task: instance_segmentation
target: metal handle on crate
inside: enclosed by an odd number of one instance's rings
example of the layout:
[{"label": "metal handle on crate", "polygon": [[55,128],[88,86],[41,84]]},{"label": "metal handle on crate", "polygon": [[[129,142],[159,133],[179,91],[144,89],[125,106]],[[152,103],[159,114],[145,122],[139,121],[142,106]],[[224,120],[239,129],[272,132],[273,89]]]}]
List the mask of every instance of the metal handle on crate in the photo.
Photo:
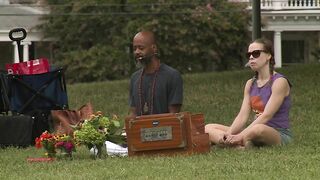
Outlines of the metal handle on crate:
[{"label": "metal handle on crate", "polygon": [[[13,41],[16,41],[17,43],[19,59],[19,62],[23,62],[23,54],[22,50],[23,50],[21,45],[21,41],[26,38],[27,34],[25,29],[23,28],[16,28],[11,30],[10,30],[9,34],[9,38]],[[20,34],[23,36],[13,36],[16,34]]]},{"label": "metal handle on crate", "polygon": [[[25,29],[23,28],[17,28],[10,30],[9,34],[9,38],[13,41],[21,41],[26,38],[27,34]],[[22,35],[22,36],[15,37],[14,34],[19,34],[21,31]]]}]

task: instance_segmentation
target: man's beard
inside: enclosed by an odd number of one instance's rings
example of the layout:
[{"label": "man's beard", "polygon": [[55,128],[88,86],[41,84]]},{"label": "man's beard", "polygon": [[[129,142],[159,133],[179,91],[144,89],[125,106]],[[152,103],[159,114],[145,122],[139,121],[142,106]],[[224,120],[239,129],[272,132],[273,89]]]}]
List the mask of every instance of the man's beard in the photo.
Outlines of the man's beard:
[{"label": "man's beard", "polygon": [[143,57],[136,58],[136,67],[139,68],[145,68],[147,65],[151,63],[151,58],[152,60],[153,55],[147,55]]}]

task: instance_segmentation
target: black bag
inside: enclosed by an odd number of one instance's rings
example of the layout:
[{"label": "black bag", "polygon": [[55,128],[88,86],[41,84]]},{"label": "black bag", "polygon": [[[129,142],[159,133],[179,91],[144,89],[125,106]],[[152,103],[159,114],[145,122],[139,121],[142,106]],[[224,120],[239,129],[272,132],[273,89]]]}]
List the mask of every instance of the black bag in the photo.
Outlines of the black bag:
[{"label": "black bag", "polygon": [[32,133],[33,125],[34,121],[32,117],[27,115],[17,115],[13,116],[0,116],[0,145],[1,147],[14,146],[25,147],[29,146],[33,142],[32,137]]},{"label": "black bag", "polygon": [[44,131],[52,131],[53,127],[52,126],[52,121],[50,117],[50,111],[33,110],[33,111],[28,112],[28,115],[32,117],[33,121],[32,134],[31,139],[32,137],[31,145],[34,145],[35,143],[35,138],[39,137]]}]

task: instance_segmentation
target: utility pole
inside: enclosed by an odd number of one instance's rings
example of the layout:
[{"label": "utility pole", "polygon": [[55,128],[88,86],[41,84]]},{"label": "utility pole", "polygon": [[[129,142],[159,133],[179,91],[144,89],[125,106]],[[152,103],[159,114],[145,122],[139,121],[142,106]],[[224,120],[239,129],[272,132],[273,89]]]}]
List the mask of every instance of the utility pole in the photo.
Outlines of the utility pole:
[{"label": "utility pole", "polygon": [[260,4],[261,6],[261,1],[259,0],[252,0],[252,40],[254,40],[260,38],[261,38],[261,9]]}]

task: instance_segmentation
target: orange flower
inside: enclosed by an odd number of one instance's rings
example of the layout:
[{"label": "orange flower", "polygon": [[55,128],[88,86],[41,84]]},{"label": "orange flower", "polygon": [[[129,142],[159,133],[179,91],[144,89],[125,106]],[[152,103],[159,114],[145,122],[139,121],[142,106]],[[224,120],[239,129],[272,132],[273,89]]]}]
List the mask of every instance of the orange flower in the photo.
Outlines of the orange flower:
[{"label": "orange flower", "polygon": [[101,111],[98,111],[94,114],[98,116],[99,116],[103,115]]}]

